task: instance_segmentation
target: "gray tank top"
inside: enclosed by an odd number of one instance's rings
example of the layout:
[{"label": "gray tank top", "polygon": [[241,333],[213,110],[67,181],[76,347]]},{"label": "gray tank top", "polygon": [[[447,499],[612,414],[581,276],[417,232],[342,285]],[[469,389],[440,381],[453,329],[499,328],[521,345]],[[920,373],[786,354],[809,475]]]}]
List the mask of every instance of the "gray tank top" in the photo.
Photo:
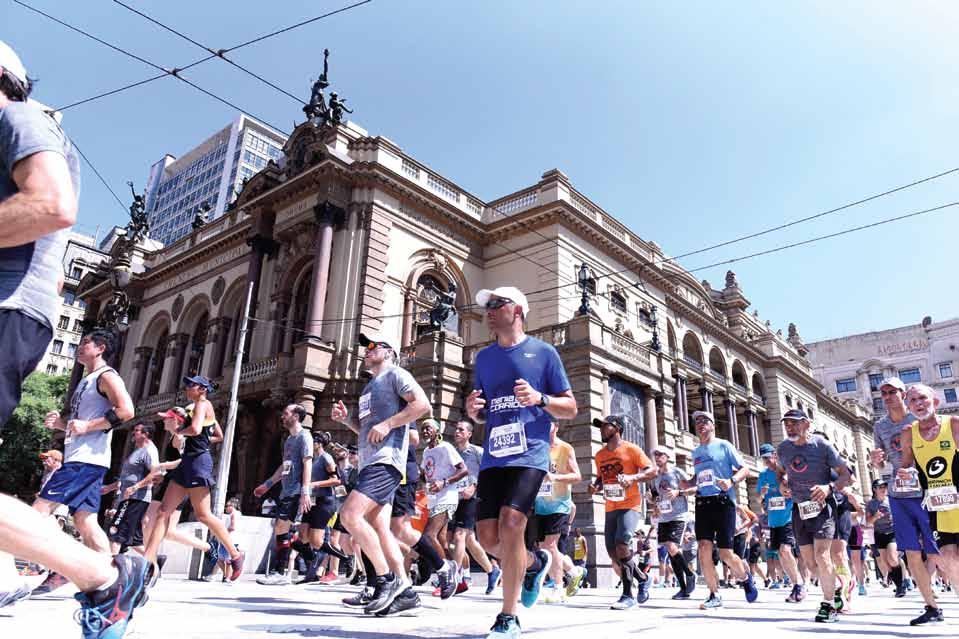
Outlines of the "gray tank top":
[{"label": "gray tank top", "polygon": [[[111,464],[111,451],[112,431],[99,430],[82,435],[72,435],[68,433],[64,443],[64,462],[81,462],[109,468]],[[113,368],[105,365],[83,377],[71,398],[71,419],[93,420],[102,417],[112,406],[110,400],[98,390],[98,381],[101,375],[109,371],[115,372]]]}]

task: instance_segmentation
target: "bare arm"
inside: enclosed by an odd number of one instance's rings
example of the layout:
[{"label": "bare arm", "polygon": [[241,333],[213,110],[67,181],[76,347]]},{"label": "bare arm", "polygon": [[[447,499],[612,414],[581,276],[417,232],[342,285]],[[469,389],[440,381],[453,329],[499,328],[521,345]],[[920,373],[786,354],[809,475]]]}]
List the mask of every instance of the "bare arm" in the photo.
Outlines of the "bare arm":
[{"label": "bare arm", "polygon": [[566,473],[559,474],[555,474],[551,477],[554,482],[563,482],[573,484],[580,482],[583,479],[575,455],[571,454],[568,458],[568,465]]},{"label": "bare arm", "polygon": [[[120,376],[111,370],[102,374],[97,380],[97,384],[107,397],[117,417],[124,422],[134,417],[134,409],[132,400]],[[78,435],[100,430],[108,430],[114,427],[105,415],[91,420],[84,420],[72,419],[67,425],[67,429]]]},{"label": "bare arm", "polygon": [[210,444],[217,444],[223,441],[224,437],[224,434],[219,422],[217,420],[214,424],[214,430],[212,435],[210,439]]},{"label": "bare arm", "polygon": [[66,160],[61,154],[50,151],[40,151],[21,160],[14,165],[11,176],[19,191],[0,203],[0,248],[15,247],[35,241],[41,237],[72,226],[76,221],[77,199],[72,184]]},{"label": "bare arm", "polygon": [[212,415],[212,406],[208,400],[201,400],[194,405],[193,418],[189,425],[181,428],[178,433],[184,436],[198,436],[202,430],[208,409]]}]

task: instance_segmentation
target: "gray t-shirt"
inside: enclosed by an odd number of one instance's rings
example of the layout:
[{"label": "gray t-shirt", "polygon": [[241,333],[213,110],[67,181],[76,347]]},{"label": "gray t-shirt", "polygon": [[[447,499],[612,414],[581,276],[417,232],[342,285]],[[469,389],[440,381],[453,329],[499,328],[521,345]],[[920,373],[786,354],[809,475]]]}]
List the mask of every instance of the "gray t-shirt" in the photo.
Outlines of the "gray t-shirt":
[{"label": "gray t-shirt", "polygon": [[[686,495],[682,493],[680,481],[689,481],[689,476],[683,471],[674,467],[664,473],[658,475],[650,481],[652,487],[656,494],[657,504],[660,514],[660,522],[685,521],[688,517],[688,501]],[[670,500],[666,496],[666,491],[676,490],[680,491],[676,498]]]},{"label": "gray t-shirt", "polygon": [[360,426],[358,438],[359,470],[374,464],[383,464],[395,467],[402,474],[405,470],[408,453],[408,424],[392,429],[380,443],[374,444],[369,441],[368,436],[372,427],[399,413],[407,404],[403,396],[422,389],[408,371],[397,366],[389,366],[365,386],[360,396],[358,418]]},{"label": "gray t-shirt", "polygon": [[457,449],[468,471],[468,475],[458,482],[458,488],[461,490],[478,482],[478,475],[483,453],[482,447],[472,443],[468,443],[465,449],[461,450]]},{"label": "gray t-shirt", "polygon": [[915,498],[923,496],[921,486],[915,489],[902,489],[903,481],[897,481],[895,475],[902,462],[902,452],[901,435],[903,427],[908,426],[917,419],[908,411],[904,418],[898,422],[894,422],[888,413],[876,421],[874,427],[874,447],[885,451],[887,463],[880,473],[889,485],[890,496],[898,498]]},{"label": "gray t-shirt", "polygon": [[[58,290],[63,277],[62,259],[70,229],[62,229],[20,246],[0,248],[0,308],[18,310],[53,329],[56,325],[62,301]],[[12,102],[0,110],[0,202],[20,192],[12,177],[15,165],[23,159],[40,152],[52,152],[63,156],[66,161],[75,195],[79,198],[80,180],[79,159],[71,143],[57,123],[33,103]]]},{"label": "gray t-shirt", "polygon": [[817,435],[810,435],[806,445],[798,445],[786,439],[779,446],[777,452],[779,459],[787,474],[788,485],[793,494],[792,498],[795,503],[809,501],[811,488],[816,485],[831,484],[831,469],[839,466],[843,463],[836,450],[828,441]]},{"label": "gray t-shirt", "polygon": [[303,458],[313,458],[313,440],[309,431],[302,429],[299,433],[289,436],[284,444],[281,480],[282,485],[281,498],[299,495],[302,491]]},{"label": "gray t-shirt", "polygon": [[888,497],[881,501],[874,498],[869,501],[867,505],[867,515],[872,516],[879,512],[882,515],[876,519],[873,524],[875,533],[889,534],[893,532],[893,522]]},{"label": "gray t-shirt", "polygon": [[[331,455],[324,451],[318,458],[314,458],[312,465],[311,478],[312,482],[324,481],[333,477],[337,476],[336,465]],[[334,489],[331,487],[313,488],[313,497],[316,499],[332,499],[334,495]],[[328,470],[332,468],[332,473]]]},{"label": "gray t-shirt", "polygon": [[[144,446],[136,449],[123,461],[119,476],[120,486],[119,493],[121,500],[126,489],[145,478],[150,471],[152,467],[159,464],[159,457],[157,448],[151,441]],[[139,489],[132,495],[131,499],[148,502],[152,500],[152,485]]]}]

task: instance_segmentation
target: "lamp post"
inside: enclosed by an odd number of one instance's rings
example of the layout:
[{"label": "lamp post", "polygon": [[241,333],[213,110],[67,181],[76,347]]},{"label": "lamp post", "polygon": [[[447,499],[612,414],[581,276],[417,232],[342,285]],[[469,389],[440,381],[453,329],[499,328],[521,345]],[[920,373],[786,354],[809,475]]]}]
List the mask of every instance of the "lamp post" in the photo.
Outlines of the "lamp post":
[{"label": "lamp post", "polygon": [[661,343],[658,334],[658,326],[657,307],[651,304],[638,315],[645,325],[649,327],[652,333],[652,338],[650,342],[650,349],[656,352],[661,351]]},{"label": "lamp post", "polygon": [[578,284],[581,289],[581,304],[579,308],[579,314],[584,316],[589,315],[590,311],[589,302],[589,293],[588,289],[590,282],[594,280],[593,273],[586,263],[582,263],[578,273]]}]

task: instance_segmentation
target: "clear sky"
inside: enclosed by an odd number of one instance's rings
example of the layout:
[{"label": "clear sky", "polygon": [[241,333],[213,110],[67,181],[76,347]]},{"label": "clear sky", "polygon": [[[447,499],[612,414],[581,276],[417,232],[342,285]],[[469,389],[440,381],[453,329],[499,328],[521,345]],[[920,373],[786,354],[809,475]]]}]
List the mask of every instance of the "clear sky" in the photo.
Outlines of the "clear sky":
[{"label": "clear sky", "polygon": [[[544,170],[560,167],[577,187],[640,235],[676,255],[822,211],[957,167],[959,4],[942,2],[693,2],[372,0],[369,4],[236,52],[235,60],[305,99],[322,66],[322,49],[330,47],[332,85],[356,112],[351,118],[487,201],[536,182]],[[956,316],[958,207],[823,242],[696,273],[721,289],[726,268],[735,270],[746,295],[776,329],[794,321],[806,341],[918,323],[927,314],[938,320]],[[171,77],[64,112],[64,127],[124,200],[129,202],[128,178],[142,188],[150,165],[165,153],[181,154],[226,124],[237,112]],[[156,71],[12,3],[1,0],[2,37],[19,51],[31,75],[39,78],[34,98],[56,107],[154,75]],[[348,0],[261,2],[128,2],[212,48],[227,48],[266,32],[352,3]],[[947,177],[816,221],[682,260],[691,268],[958,200],[959,172]],[[166,67],[183,66],[204,53],[108,0],[27,2]],[[303,116],[298,104],[216,59],[185,73],[192,80],[288,132]],[[123,211],[85,165],[79,225],[85,230],[125,222]]]}]

